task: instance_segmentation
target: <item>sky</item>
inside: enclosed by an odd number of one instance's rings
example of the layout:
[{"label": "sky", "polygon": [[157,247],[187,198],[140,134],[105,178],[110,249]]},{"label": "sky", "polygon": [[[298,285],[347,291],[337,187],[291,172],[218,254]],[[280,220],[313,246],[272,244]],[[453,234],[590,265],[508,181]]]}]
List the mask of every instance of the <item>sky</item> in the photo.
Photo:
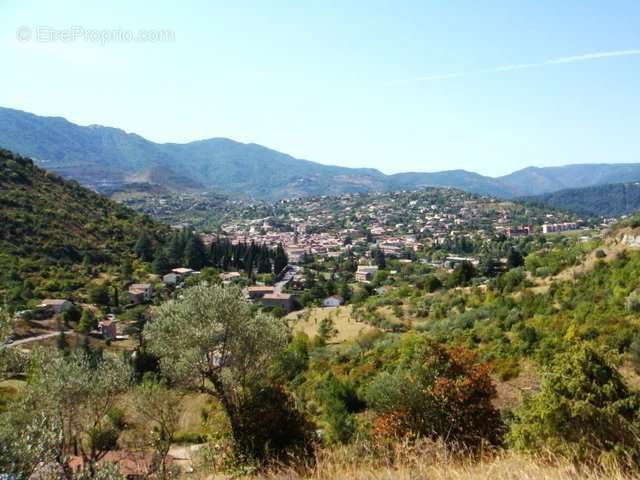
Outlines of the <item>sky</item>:
[{"label": "sky", "polygon": [[569,0],[309,1],[150,1],[0,0],[0,105],[49,116],[61,116],[81,125],[96,124],[118,127],[157,142],[184,142],[217,136],[256,143],[302,158],[327,164],[376,168],[386,173],[464,169],[495,176],[529,166],[547,166],[580,163],[640,162],[640,3],[636,1]]}]

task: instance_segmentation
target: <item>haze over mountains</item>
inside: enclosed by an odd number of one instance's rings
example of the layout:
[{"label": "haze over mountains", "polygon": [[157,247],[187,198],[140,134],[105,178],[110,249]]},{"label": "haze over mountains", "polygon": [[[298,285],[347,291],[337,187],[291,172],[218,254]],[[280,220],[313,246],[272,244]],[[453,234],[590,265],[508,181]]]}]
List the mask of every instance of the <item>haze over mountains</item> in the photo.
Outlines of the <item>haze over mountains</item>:
[{"label": "haze over mountains", "polygon": [[[0,107],[0,146],[33,158],[41,166],[99,191],[108,191],[128,183],[150,183],[176,190],[205,190],[269,200],[293,197],[418,188],[428,186],[454,187],[469,192],[508,198],[545,194],[563,189],[640,180],[640,164],[582,164],[545,168],[529,167],[501,177],[494,178],[463,170],[454,170],[428,173],[414,172],[386,175],[375,169],[332,166],[301,159],[255,144],[246,144],[223,138],[214,138],[181,144],[169,143],[159,144],[116,128],[95,125],[79,126],[59,117],[44,117],[17,110]],[[428,170],[428,158],[424,167]]]}]

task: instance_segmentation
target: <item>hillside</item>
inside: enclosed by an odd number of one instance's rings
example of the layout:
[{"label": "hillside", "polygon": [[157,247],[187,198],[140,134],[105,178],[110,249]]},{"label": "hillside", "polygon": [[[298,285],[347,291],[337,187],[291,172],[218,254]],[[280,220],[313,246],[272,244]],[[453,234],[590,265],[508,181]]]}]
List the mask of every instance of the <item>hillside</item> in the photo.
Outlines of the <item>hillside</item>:
[{"label": "hillside", "polygon": [[565,210],[584,216],[609,217],[630,214],[640,210],[640,183],[635,182],[631,183],[623,183],[600,185],[582,188],[566,189],[551,193],[526,198],[528,201]]},{"label": "hillside", "polygon": [[63,294],[81,286],[89,278],[82,263],[99,272],[111,265],[119,266],[124,259],[132,257],[131,250],[141,230],[162,228],[147,217],[137,214],[131,210],[85,188],[72,181],[67,181],[34,165],[29,159],[1,150],[0,155],[0,296],[5,296],[9,302],[17,300],[13,295],[19,293],[26,302],[31,295],[39,297]]},{"label": "hillside", "polygon": [[640,164],[576,164],[564,166],[539,168],[535,167],[529,167],[495,179],[507,188],[521,196],[527,196],[538,195],[571,188],[578,188],[615,183],[635,181],[640,180]]}]

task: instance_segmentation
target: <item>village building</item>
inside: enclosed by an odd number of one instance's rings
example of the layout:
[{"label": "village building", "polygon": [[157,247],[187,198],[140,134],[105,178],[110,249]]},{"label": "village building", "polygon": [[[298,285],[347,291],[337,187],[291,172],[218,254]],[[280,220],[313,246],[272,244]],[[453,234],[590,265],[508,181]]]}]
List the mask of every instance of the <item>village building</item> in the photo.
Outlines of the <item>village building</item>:
[{"label": "village building", "polygon": [[185,278],[196,273],[198,273],[192,269],[188,268],[181,267],[179,268],[173,268],[171,272],[179,275],[181,278]]},{"label": "village building", "polygon": [[111,340],[116,338],[117,334],[117,330],[116,321],[107,319],[99,322],[98,325],[98,330],[102,336],[106,340]]},{"label": "village building", "polygon": [[378,270],[378,266],[371,266],[359,265],[355,274],[356,281],[361,282],[366,282],[370,281]]},{"label": "village building", "polygon": [[247,288],[247,294],[250,299],[255,300],[261,299],[265,295],[274,293],[274,287],[270,286],[252,286]]},{"label": "village building", "polygon": [[323,300],[321,306],[325,308],[331,308],[341,306],[344,302],[343,298],[339,296],[335,295],[326,298]]},{"label": "village building", "polygon": [[175,273],[168,273],[162,277],[163,279],[163,283],[168,286],[175,286],[180,280],[180,275],[179,275]]},{"label": "village building", "polygon": [[145,283],[143,284],[134,284],[130,285],[127,292],[130,300],[133,304],[138,304],[150,301],[152,293],[152,288],[151,284]]},{"label": "village building", "polygon": [[293,309],[294,303],[294,299],[291,294],[277,293],[269,293],[262,296],[260,300],[263,306],[267,307],[282,308],[285,312],[289,312]]},{"label": "village building", "polygon": [[224,272],[219,275],[219,277],[223,283],[227,284],[232,282],[241,278],[241,274],[238,272]]},{"label": "village building", "polygon": [[70,301],[62,299],[44,299],[36,308],[46,311],[50,312],[52,314],[57,314],[65,311],[71,308],[72,304]]}]

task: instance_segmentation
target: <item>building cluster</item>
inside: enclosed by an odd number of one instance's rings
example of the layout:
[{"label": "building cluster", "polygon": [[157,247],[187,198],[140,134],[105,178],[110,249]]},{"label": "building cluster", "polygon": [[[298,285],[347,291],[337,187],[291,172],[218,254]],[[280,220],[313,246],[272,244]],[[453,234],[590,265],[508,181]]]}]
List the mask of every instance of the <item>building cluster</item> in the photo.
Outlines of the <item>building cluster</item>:
[{"label": "building cluster", "polygon": [[575,222],[564,222],[562,223],[546,223],[542,225],[542,233],[546,234],[551,233],[562,232],[574,230],[578,229],[578,224]]},{"label": "building cluster", "polygon": [[[273,247],[283,245],[291,263],[301,263],[309,254],[316,258],[335,257],[352,250],[355,244],[365,245],[365,249],[356,250],[363,254],[373,248],[381,249],[387,256],[408,257],[424,248],[437,247],[466,238],[485,240],[501,234],[511,238],[530,235],[542,229],[538,226],[552,218],[556,220],[571,220],[538,208],[529,207],[485,197],[476,196],[450,189],[434,188],[415,192],[395,192],[349,195],[280,201],[268,209],[250,209],[222,225],[222,234],[235,243],[256,243]],[[214,240],[213,234],[202,237],[207,243]]]}]

